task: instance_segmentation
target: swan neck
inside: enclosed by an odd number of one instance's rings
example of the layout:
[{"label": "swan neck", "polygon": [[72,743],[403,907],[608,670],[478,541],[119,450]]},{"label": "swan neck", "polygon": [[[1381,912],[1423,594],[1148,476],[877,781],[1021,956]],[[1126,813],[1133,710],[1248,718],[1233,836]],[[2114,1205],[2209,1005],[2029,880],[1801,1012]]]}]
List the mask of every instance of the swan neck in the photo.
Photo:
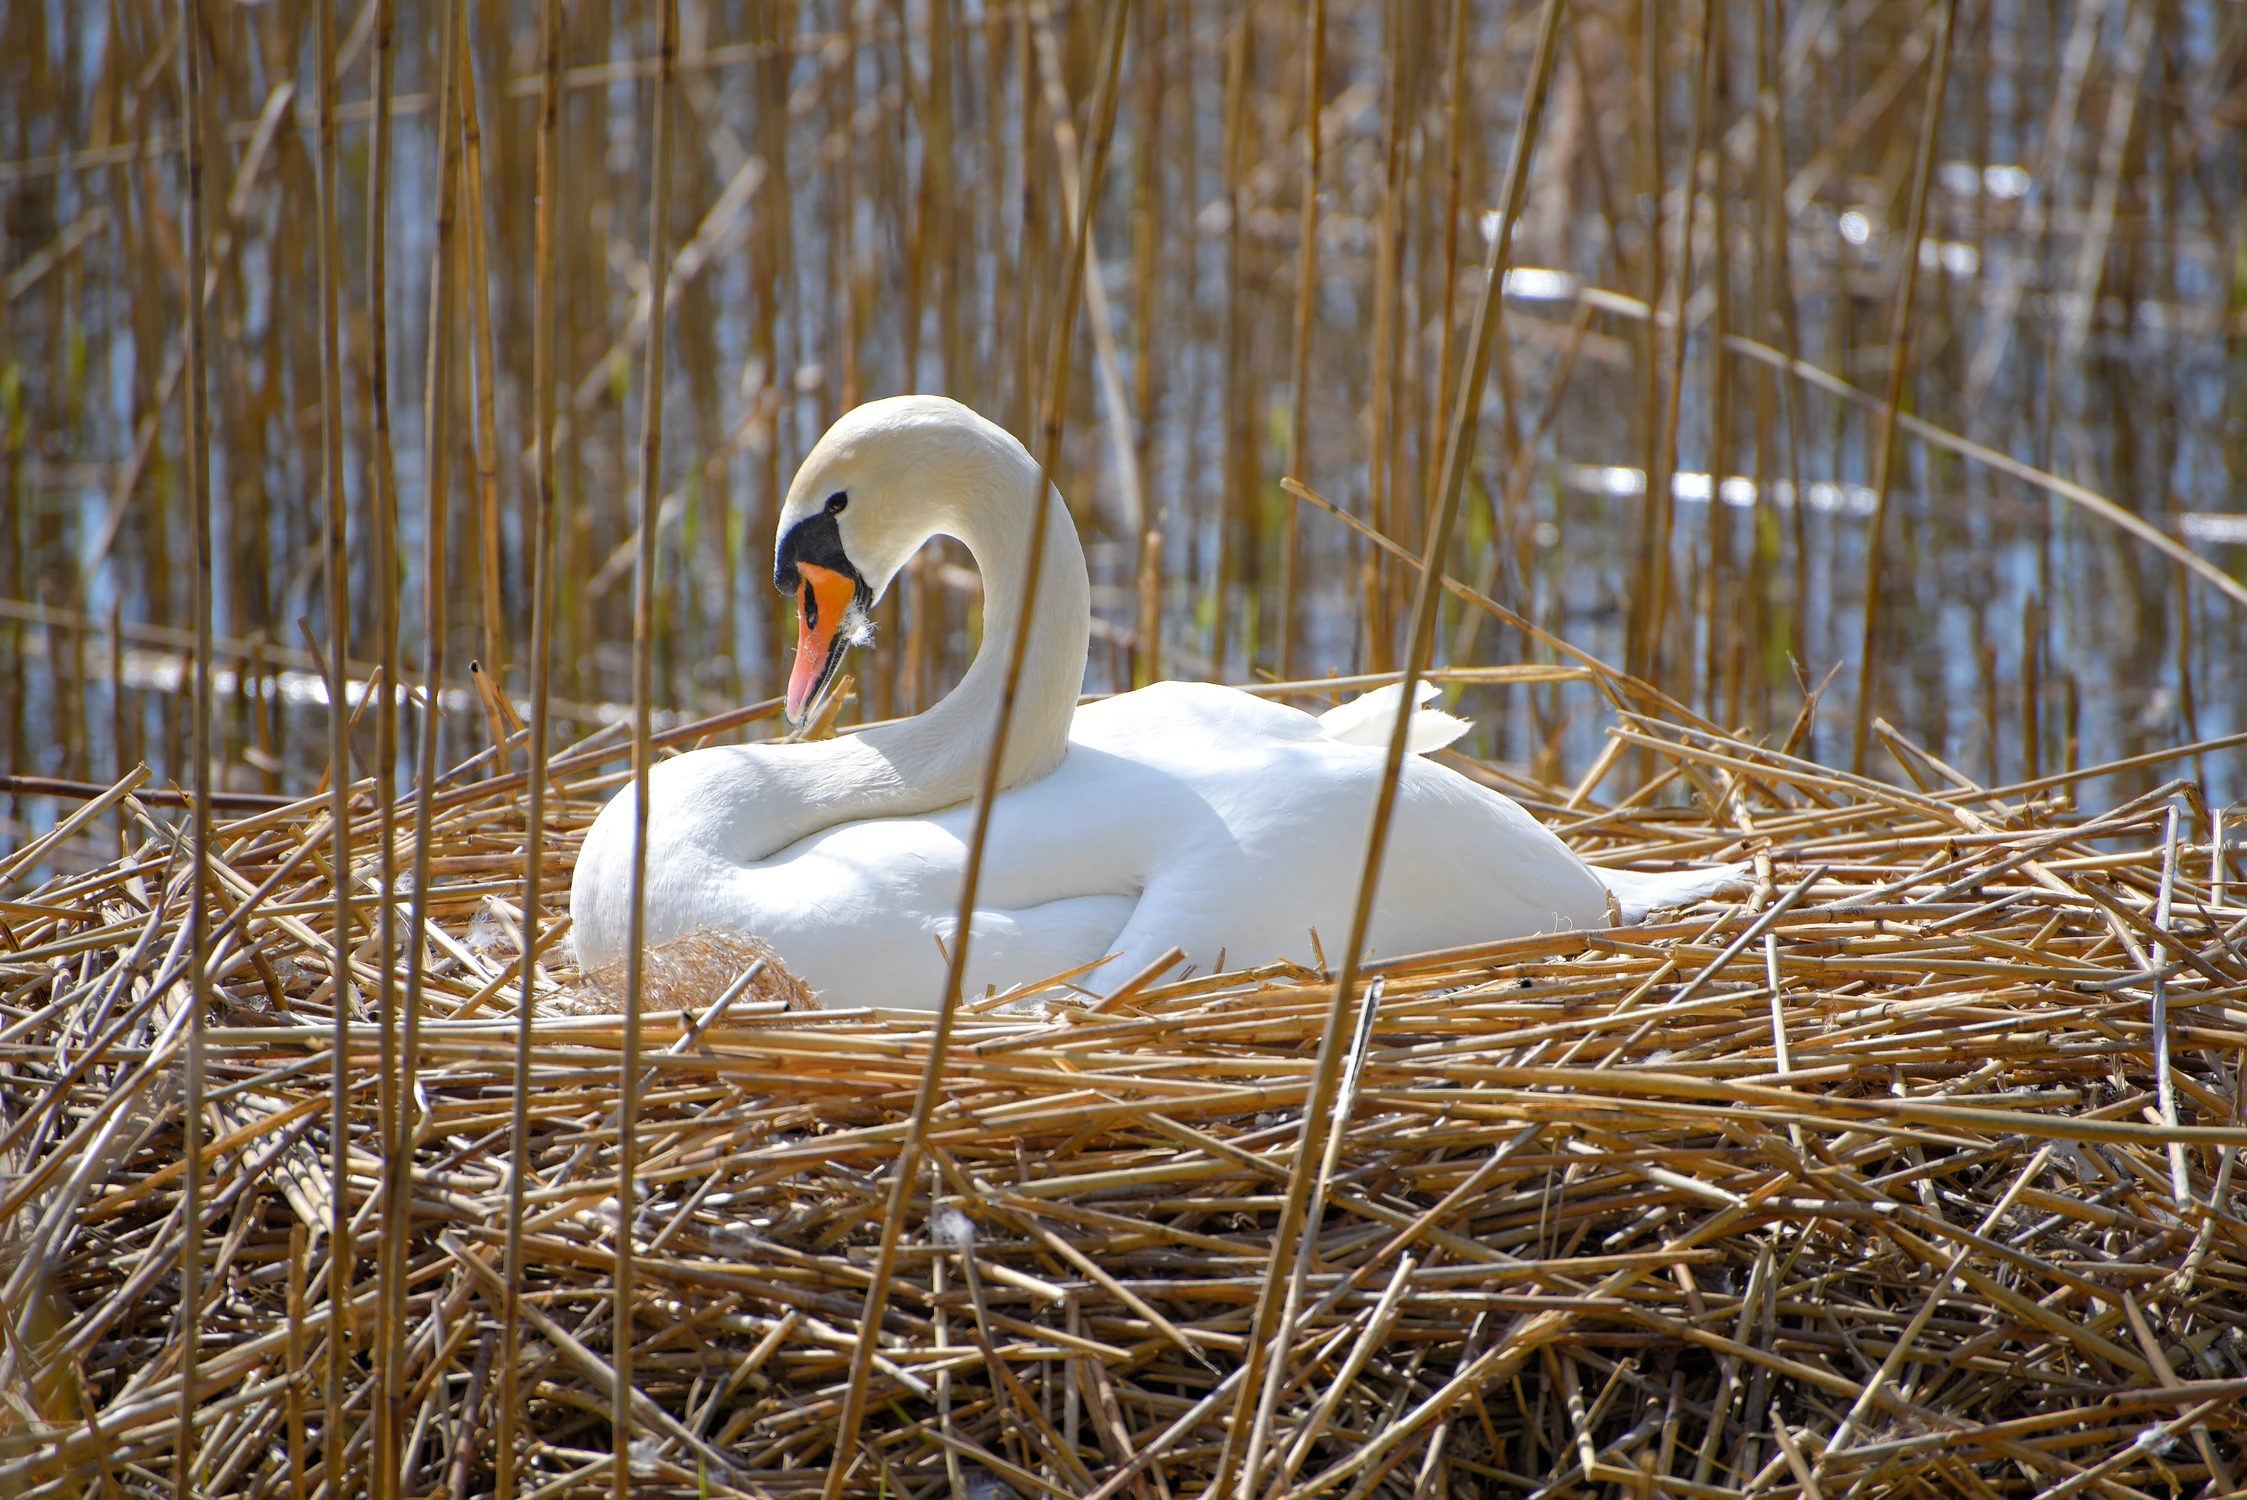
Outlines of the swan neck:
[{"label": "swan neck", "polygon": [[[942,530],[966,544],[981,574],[984,597],[981,644],[966,674],[952,692],[922,715],[859,735],[892,760],[903,787],[915,789],[920,811],[950,805],[975,795],[1004,698],[1009,661],[1026,602],[1031,621],[999,778],[1001,788],[1044,775],[1057,766],[1066,748],[1085,669],[1090,620],[1090,587],[1083,552],[1073,521],[1057,493],[1031,466],[1025,483],[987,486],[962,497]],[[1031,486],[1045,490],[1045,534],[1034,594],[1025,601],[1032,537]]]}]

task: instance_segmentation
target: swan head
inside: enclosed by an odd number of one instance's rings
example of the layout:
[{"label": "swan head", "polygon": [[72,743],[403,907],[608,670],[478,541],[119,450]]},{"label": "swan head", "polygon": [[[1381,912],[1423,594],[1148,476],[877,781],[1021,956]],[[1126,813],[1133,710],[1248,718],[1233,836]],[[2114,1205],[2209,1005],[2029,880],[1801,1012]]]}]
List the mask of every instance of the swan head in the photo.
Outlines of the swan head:
[{"label": "swan head", "polygon": [[960,535],[976,511],[1018,495],[1026,507],[1039,482],[1035,465],[1016,438],[958,402],[935,396],[903,396],[863,403],[838,419],[799,466],[778,520],[774,586],[799,602],[799,640],[784,707],[791,725],[800,725],[836,675],[850,647],[871,640],[870,612],[912,554],[934,534]]}]

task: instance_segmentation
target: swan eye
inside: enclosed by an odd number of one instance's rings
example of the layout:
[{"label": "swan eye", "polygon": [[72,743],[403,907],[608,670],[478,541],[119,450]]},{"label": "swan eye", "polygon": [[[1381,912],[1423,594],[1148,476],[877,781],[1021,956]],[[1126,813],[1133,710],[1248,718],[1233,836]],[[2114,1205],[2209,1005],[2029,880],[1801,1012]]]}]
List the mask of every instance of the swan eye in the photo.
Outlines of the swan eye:
[{"label": "swan eye", "polygon": [[846,493],[838,492],[827,499],[824,509],[827,514],[834,515],[839,514],[845,510],[848,504],[848,497]]}]

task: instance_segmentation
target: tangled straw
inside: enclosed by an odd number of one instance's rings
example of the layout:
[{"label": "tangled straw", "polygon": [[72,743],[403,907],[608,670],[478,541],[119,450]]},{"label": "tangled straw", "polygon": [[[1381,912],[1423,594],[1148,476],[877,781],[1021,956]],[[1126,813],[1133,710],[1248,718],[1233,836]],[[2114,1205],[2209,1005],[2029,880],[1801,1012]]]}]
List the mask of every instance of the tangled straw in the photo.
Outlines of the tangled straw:
[{"label": "tangled straw", "polygon": [[[1367,961],[1380,1001],[1365,1017],[1300,1307],[1281,1333],[1269,1434],[1246,1494],[1366,1493],[1390,1475],[1462,1494],[1647,1482],[1679,1494],[1899,1493],[1918,1487],[2129,1493],[2234,1477],[2247,1368],[2247,1233],[2234,1196],[2247,1020],[2247,911],[2214,901],[2209,853],[2172,829],[2176,782],[2087,820],[2057,801],[1976,787],[1889,734],[1923,786],[1891,786],[1666,719],[1627,715],[1616,736],[1694,792],[1693,809],[1511,786],[1596,862],[1756,861],[1755,894],[1641,926]],[[325,797],[216,825],[195,1488],[209,1495],[271,1495],[294,1459],[314,1492],[333,1444],[366,1465],[373,1350],[395,1333],[407,1425],[402,1492],[482,1493],[507,1429],[525,1494],[602,1491],[616,1363],[609,1330],[621,1018],[590,1005],[544,929],[527,1077],[515,1065],[524,788],[502,779],[445,786],[433,800],[410,1222],[396,1232],[380,1201],[379,1028],[330,1011],[333,913]],[[1305,1164],[1295,1150],[1332,978],[1272,964],[1145,987],[1097,1015],[1063,988],[962,1011],[866,1389],[860,1493],[944,1494],[982,1471],[1026,1494],[1178,1494],[1214,1475],[1284,1197]],[[649,966],[635,1233],[635,1493],[808,1493],[825,1478],[889,1183],[933,1032],[925,1013],[801,1009],[785,976],[707,943],[692,959]],[[124,791],[119,804],[143,837],[130,857],[7,898],[4,1110],[8,1417],[0,1483],[26,1496],[157,1485],[178,1445],[180,1260],[185,837]],[[512,1111],[528,1118],[518,1414],[497,1416]],[[341,1412],[324,1399],[335,1180],[356,1237]],[[617,775],[586,749],[548,800],[550,880]],[[353,921],[372,922],[379,823],[366,782],[353,789]],[[377,1246],[404,1243],[403,1327],[381,1328]],[[341,1034],[350,1145],[334,1160],[329,1083]]]}]

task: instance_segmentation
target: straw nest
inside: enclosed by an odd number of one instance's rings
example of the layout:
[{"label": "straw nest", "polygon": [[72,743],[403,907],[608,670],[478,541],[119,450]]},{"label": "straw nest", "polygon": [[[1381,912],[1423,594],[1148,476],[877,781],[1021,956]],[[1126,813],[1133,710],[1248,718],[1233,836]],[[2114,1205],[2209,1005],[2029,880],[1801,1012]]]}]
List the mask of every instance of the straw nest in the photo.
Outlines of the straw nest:
[{"label": "straw nest", "polygon": [[[2234,1192],[2247,1028],[2247,911],[2223,904],[2204,823],[2173,814],[2178,782],[2089,821],[2034,789],[1985,790],[1893,741],[1920,786],[1881,785],[1698,727],[1628,718],[1619,738],[1666,792],[1618,801],[1508,783],[1598,861],[1754,860],[1754,894],[1634,927],[1372,962],[1347,1035],[1340,1139],[1267,1418],[1252,1445],[1240,1371],[1287,1189],[1331,982],[1292,966],[1187,977],[1096,1010],[1068,990],[971,1004],[955,1035],[874,1367],[853,1493],[1182,1496],[1256,1455],[1252,1494],[2170,1494],[2232,1487],[2247,1380],[2247,1233]],[[339,1445],[364,1470],[379,1326],[378,1247],[405,1235],[402,1494],[488,1492],[499,1432],[513,1433],[525,1494],[607,1493],[620,1020],[549,950],[529,1078],[513,1068],[522,783],[471,767],[437,789],[415,1078],[410,1224],[382,1216],[381,1030],[372,1009],[349,1025],[346,1190],[358,1226],[343,1410],[327,1411],[331,987],[325,804],[309,802],[221,823],[208,1058],[194,1489],[204,1494],[290,1494],[291,1463],[319,1486]],[[861,1009],[812,1011],[773,965],[710,1026],[703,1012],[752,958],[717,941],[658,969],[645,1026],[636,1271],[639,1494],[807,1493],[828,1470],[892,1170],[931,1039],[929,1016]],[[70,842],[120,811],[137,844],[126,858],[8,895],[0,978],[7,1339],[0,1355],[0,1493],[168,1493],[180,1421],[185,858],[173,829],[125,785],[57,836]],[[499,1413],[498,1330],[513,1089],[531,1118],[519,1415]],[[564,883],[571,842],[616,781],[614,741],[559,758],[549,892]],[[354,875],[362,920],[377,907],[370,789],[361,786]],[[62,843],[0,857],[0,879],[58,860]],[[368,938],[354,960],[364,994],[382,978]]]}]

